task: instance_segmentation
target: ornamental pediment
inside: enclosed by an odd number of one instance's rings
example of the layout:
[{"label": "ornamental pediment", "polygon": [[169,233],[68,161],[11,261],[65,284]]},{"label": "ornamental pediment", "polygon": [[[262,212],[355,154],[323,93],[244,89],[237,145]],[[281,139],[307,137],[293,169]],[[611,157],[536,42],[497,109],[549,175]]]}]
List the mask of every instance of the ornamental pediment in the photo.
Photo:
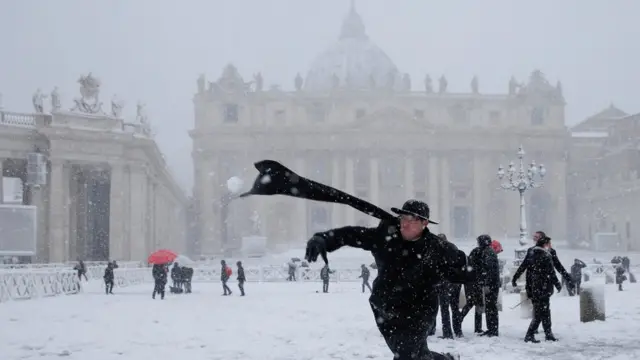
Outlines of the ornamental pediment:
[{"label": "ornamental pediment", "polygon": [[402,109],[395,107],[385,107],[364,116],[346,125],[344,130],[374,131],[373,132],[383,131],[392,132],[419,131],[429,130],[433,128],[432,124],[425,119],[419,119],[414,117],[414,115]]}]

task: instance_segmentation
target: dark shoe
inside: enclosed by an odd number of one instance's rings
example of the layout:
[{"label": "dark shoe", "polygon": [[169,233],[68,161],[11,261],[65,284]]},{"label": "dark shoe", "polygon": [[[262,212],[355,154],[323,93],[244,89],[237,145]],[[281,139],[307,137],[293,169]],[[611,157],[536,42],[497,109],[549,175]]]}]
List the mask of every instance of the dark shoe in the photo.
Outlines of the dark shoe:
[{"label": "dark shoe", "polygon": [[479,334],[479,336],[494,337],[500,336],[498,335],[500,334],[496,331],[486,331],[481,334]]},{"label": "dark shoe", "polygon": [[481,329],[480,330],[476,329],[474,332],[475,334],[482,335],[485,331]]},{"label": "dark shoe", "polygon": [[459,354],[455,354],[455,355],[451,353],[443,353],[443,356],[448,360],[460,360],[460,356]]},{"label": "dark shoe", "polygon": [[463,338],[464,337],[463,333],[459,332],[461,333],[457,333],[456,332],[455,337],[459,338]]},{"label": "dark shoe", "polygon": [[533,335],[529,335],[531,336],[525,336],[524,341],[524,342],[529,343],[527,342],[536,343],[540,343],[540,341],[536,339]]},{"label": "dark shoe", "polygon": [[546,341],[551,341],[555,342],[559,340],[552,334],[548,334],[550,335],[546,335],[545,338]]},{"label": "dark shoe", "polygon": [[453,340],[454,339],[452,335],[442,335],[444,336],[440,336],[437,338],[444,339],[449,339]]}]

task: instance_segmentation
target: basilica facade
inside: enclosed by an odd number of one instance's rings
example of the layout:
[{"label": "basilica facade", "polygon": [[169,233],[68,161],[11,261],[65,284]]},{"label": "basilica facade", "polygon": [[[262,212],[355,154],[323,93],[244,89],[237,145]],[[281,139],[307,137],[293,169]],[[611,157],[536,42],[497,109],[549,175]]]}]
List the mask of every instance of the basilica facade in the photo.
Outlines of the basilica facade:
[{"label": "basilica facade", "polygon": [[449,89],[446,78],[425,76],[416,85],[410,75],[401,72],[389,56],[368,37],[361,17],[352,6],[345,18],[336,43],[318,55],[305,76],[295,76],[290,90],[277,86],[265,88],[261,73],[255,73],[250,81],[230,63],[214,82],[200,76],[194,98],[195,126],[190,133],[193,143],[195,213],[199,229],[199,251],[205,255],[240,249],[243,236],[254,234],[265,236],[271,249],[301,246],[315,232],[349,224],[374,225],[376,220],[347,207],[284,197],[253,197],[231,201],[226,183],[233,175],[242,178],[249,187],[256,175],[253,163],[263,159],[276,159],[303,176],[341,189],[387,209],[412,198],[426,201],[430,206],[433,219],[441,223],[432,230],[456,239],[472,238],[482,233],[491,233],[495,238],[518,237],[519,205],[517,192],[501,190],[496,175],[498,167],[516,159],[516,152],[521,144],[526,152],[525,160],[544,164],[548,173],[544,187],[527,192],[529,228],[546,230],[556,238],[565,238],[567,223],[566,179],[569,136],[564,120],[565,104],[560,83],[552,86],[541,71],[533,71],[525,81],[505,80],[505,93],[482,93],[479,78],[470,79],[469,91],[459,92]]}]

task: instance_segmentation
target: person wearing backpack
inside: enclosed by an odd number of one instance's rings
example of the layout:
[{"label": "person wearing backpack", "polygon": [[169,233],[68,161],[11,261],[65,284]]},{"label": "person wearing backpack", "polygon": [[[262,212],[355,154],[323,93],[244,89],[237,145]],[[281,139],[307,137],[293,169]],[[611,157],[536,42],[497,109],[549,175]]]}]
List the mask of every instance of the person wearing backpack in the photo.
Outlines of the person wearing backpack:
[{"label": "person wearing backpack", "polygon": [[231,268],[227,266],[225,260],[221,260],[221,280],[223,288],[224,294],[223,292],[223,296],[231,295],[232,293],[231,289],[228,287],[227,282],[232,274],[232,272]]}]

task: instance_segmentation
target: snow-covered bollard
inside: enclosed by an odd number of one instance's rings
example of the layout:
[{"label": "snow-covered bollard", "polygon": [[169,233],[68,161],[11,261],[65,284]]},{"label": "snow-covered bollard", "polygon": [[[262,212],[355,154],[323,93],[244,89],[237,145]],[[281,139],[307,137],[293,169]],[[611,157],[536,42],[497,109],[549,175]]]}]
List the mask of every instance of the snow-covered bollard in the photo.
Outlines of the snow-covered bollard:
[{"label": "snow-covered bollard", "polygon": [[580,322],[591,322],[596,320],[605,321],[605,289],[604,285],[590,284],[582,287],[580,295]]},{"label": "snow-covered bollard", "polygon": [[498,299],[497,306],[499,312],[503,311],[503,293],[502,289],[500,289],[498,295]]},{"label": "snow-covered bollard", "polygon": [[523,319],[529,319],[533,318],[533,308],[531,300],[528,297],[526,291],[522,291],[521,293],[520,291],[520,302],[521,300],[520,306],[521,312],[520,317]]}]

